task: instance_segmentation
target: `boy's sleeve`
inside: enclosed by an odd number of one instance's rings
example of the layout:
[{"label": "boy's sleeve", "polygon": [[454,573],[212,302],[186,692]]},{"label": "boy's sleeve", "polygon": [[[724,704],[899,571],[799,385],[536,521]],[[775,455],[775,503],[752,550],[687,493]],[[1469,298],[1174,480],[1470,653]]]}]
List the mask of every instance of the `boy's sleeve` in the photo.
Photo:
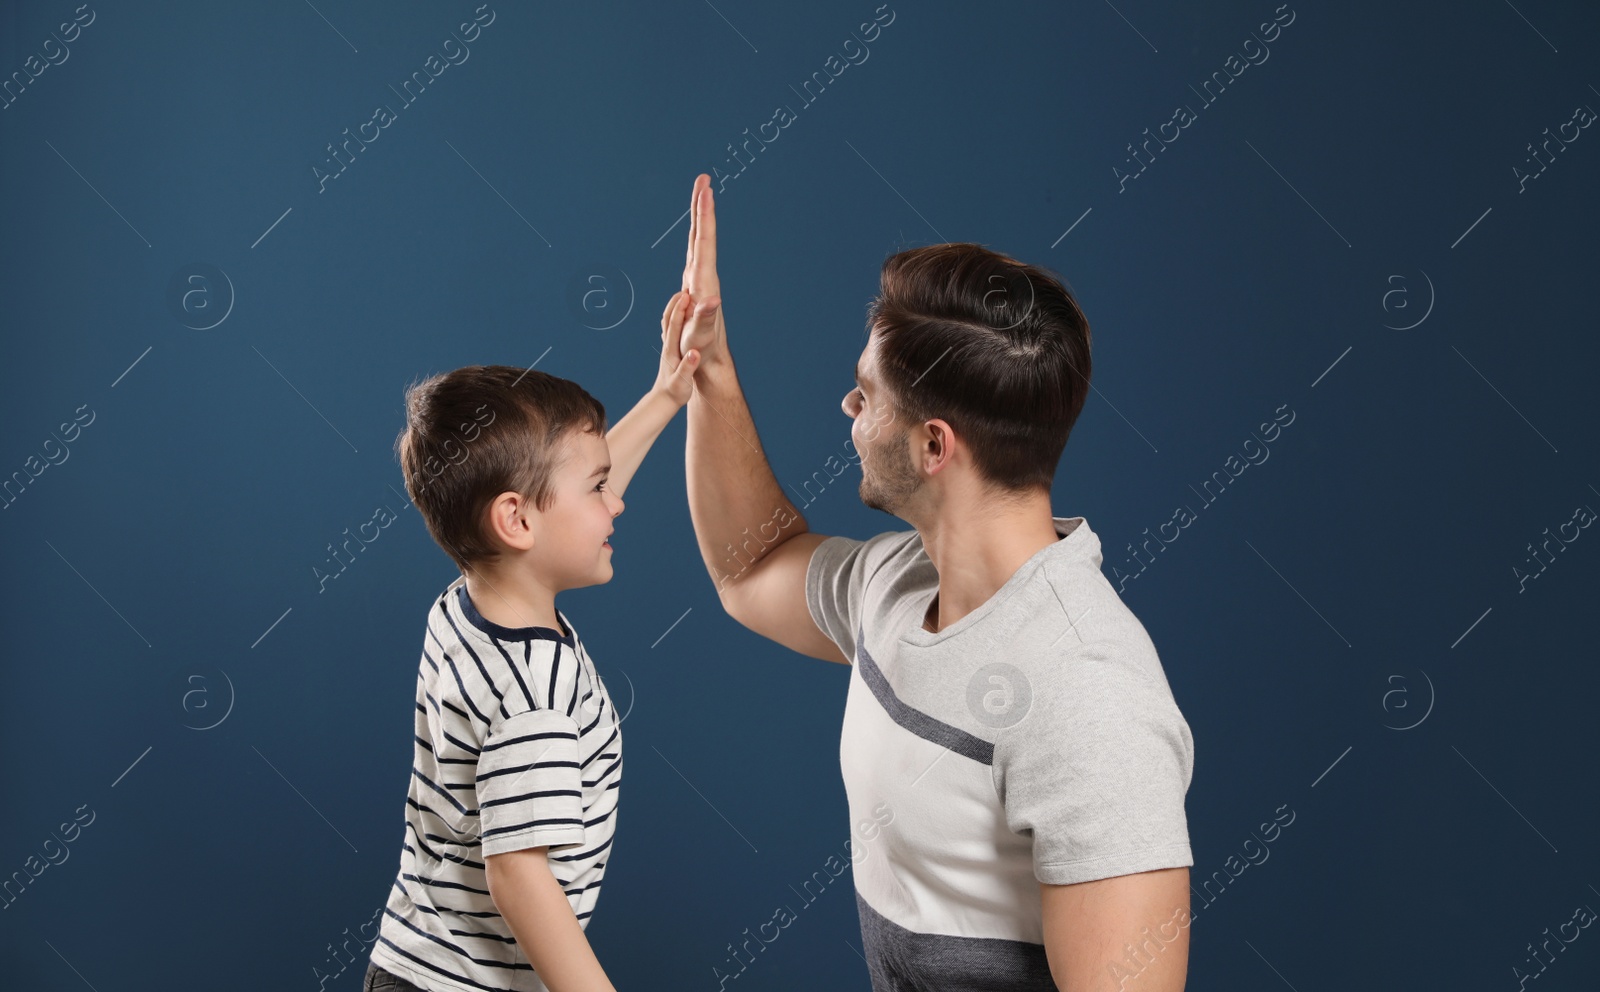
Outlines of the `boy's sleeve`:
[{"label": "boy's sleeve", "polygon": [[476,780],[482,853],[486,856],[532,847],[579,844],[585,839],[577,722],[563,712],[550,709],[534,709],[505,718],[492,728],[479,754]]},{"label": "boy's sleeve", "polygon": [[1060,663],[1070,667],[1069,676],[1036,681],[1029,709],[1020,722],[1002,731],[996,741],[993,770],[1010,830],[1032,835],[1035,877],[1042,883],[1069,884],[1158,869],[1193,865],[1184,804],[1193,769],[1193,743],[1190,730],[1165,684],[1094,660],[1094,653],[1120,650],[1116,644],[1097,642]]},{"label": "boy's sleeve", "polygon": [[833,536],[822,542],[813,551],[806,574],[806,594],[809,611],[818,628],[839,647],[851,664],[855,662],[855,640],[861,621],[862,606],[867,582],[884,557],[882,550],[886,543],[903,535],[896,532],[887,532],[864,541],[842,536]]}]

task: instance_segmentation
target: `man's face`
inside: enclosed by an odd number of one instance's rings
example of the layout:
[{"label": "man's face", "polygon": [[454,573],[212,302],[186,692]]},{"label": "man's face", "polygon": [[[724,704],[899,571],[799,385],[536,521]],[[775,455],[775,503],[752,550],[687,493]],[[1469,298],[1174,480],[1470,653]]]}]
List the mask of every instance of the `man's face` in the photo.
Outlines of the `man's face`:
[{"label": "man's face", "polygon": [[898,424],[885,387],[877,372],[875,355],[877,338],[871,336],[856,366],[856,386],[842,400],[842,410],[854,420],[851,433],[854,446],[861,457],[862,479],[859,490],[860,499],[866,506],[896,515],[920,488],[922,481],[916,470],[908,444],[909,426]]},{"label": "man's face", "polygon": [[607,540],[613,529],[613,519],[625,509],[622,499],[611,493],[607,485],[611,461],[605,437],[576,430],[567,436],[565,457],[555,470],[553,500],[541,516],[539,539],[534,550],[541,569],[556,591],[605,583],[612,577],[611,548]]}]

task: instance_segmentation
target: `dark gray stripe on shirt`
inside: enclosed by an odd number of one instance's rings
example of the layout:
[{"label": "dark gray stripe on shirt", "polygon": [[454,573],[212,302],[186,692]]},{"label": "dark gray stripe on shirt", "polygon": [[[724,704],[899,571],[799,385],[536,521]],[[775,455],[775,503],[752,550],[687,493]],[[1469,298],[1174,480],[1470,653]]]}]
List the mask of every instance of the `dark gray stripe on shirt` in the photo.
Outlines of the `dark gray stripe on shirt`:
[{"label": "dark gray stripe on shirt", "polygon": [[1056,992],[1044,945],[1016,940],[919,933],[900,926],[875,911],[858,893],[856,897],[861,924],[863,945],[874,992],[921,992],[932,988],[945,992],[983,992],[1002,989],[1018,992]]},{"label": "dark gray stripe on shirt", "polygon": [[862,633],[858,631],[856,639],[858,662],[857,668],[861,676],[879,702],[898,725],[920,737],[983,764],[992,765],[994,745],[908,705],[895,694],[886,677],[866,650]]}]

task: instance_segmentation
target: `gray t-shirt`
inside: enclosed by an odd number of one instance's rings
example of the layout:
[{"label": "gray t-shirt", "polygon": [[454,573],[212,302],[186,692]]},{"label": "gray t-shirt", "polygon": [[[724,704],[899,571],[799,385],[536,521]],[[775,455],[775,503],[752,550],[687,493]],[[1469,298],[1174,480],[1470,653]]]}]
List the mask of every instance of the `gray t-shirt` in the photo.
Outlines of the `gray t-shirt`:
[{"label": "gray t-shirt", "polygon": [[887,532],[864,541],[834,536],[815,548],[807,573],[807,601],[813,619],[853,662],[839,753],[852,824],[852,860],[866,953],[875,989],[1053,988],[1044,952],[1039,883],[1069,884],[1192,863],[1184,804],[1193,766],[1193,741],[1149,636],[1103,575],[1099,540],[1082,517],[1054,517],[1060,540],[1034,554],[984,605],[935,634],[923,627],[939,579],[916,531]]}]

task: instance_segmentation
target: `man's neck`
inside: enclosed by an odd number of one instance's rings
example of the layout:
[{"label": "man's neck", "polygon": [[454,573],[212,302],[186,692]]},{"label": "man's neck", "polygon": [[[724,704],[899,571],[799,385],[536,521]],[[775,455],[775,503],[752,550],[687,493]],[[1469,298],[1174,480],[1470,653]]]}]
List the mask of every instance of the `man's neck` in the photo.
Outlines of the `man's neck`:
[{"label": "man's neck", "polygon": [[468,594],[480,614],[491,622],[507,628],[546,627],[565,633],[558,620],[554,602],[554,593],[528,577],[486,570],[481,566],[475,566],[467,572],[466,585]]},{"label": "man's neck", "polygon": [[1048,493],[1041,494],[1017,506],[989,507],[979,514],[946,506],[931,519],[916,524],[925,549],[939,576],[939,587],[924,619],[924,629],[935,632],[945,629],[984,604],[1034,555],[1060,538],[1055,527]]}]

